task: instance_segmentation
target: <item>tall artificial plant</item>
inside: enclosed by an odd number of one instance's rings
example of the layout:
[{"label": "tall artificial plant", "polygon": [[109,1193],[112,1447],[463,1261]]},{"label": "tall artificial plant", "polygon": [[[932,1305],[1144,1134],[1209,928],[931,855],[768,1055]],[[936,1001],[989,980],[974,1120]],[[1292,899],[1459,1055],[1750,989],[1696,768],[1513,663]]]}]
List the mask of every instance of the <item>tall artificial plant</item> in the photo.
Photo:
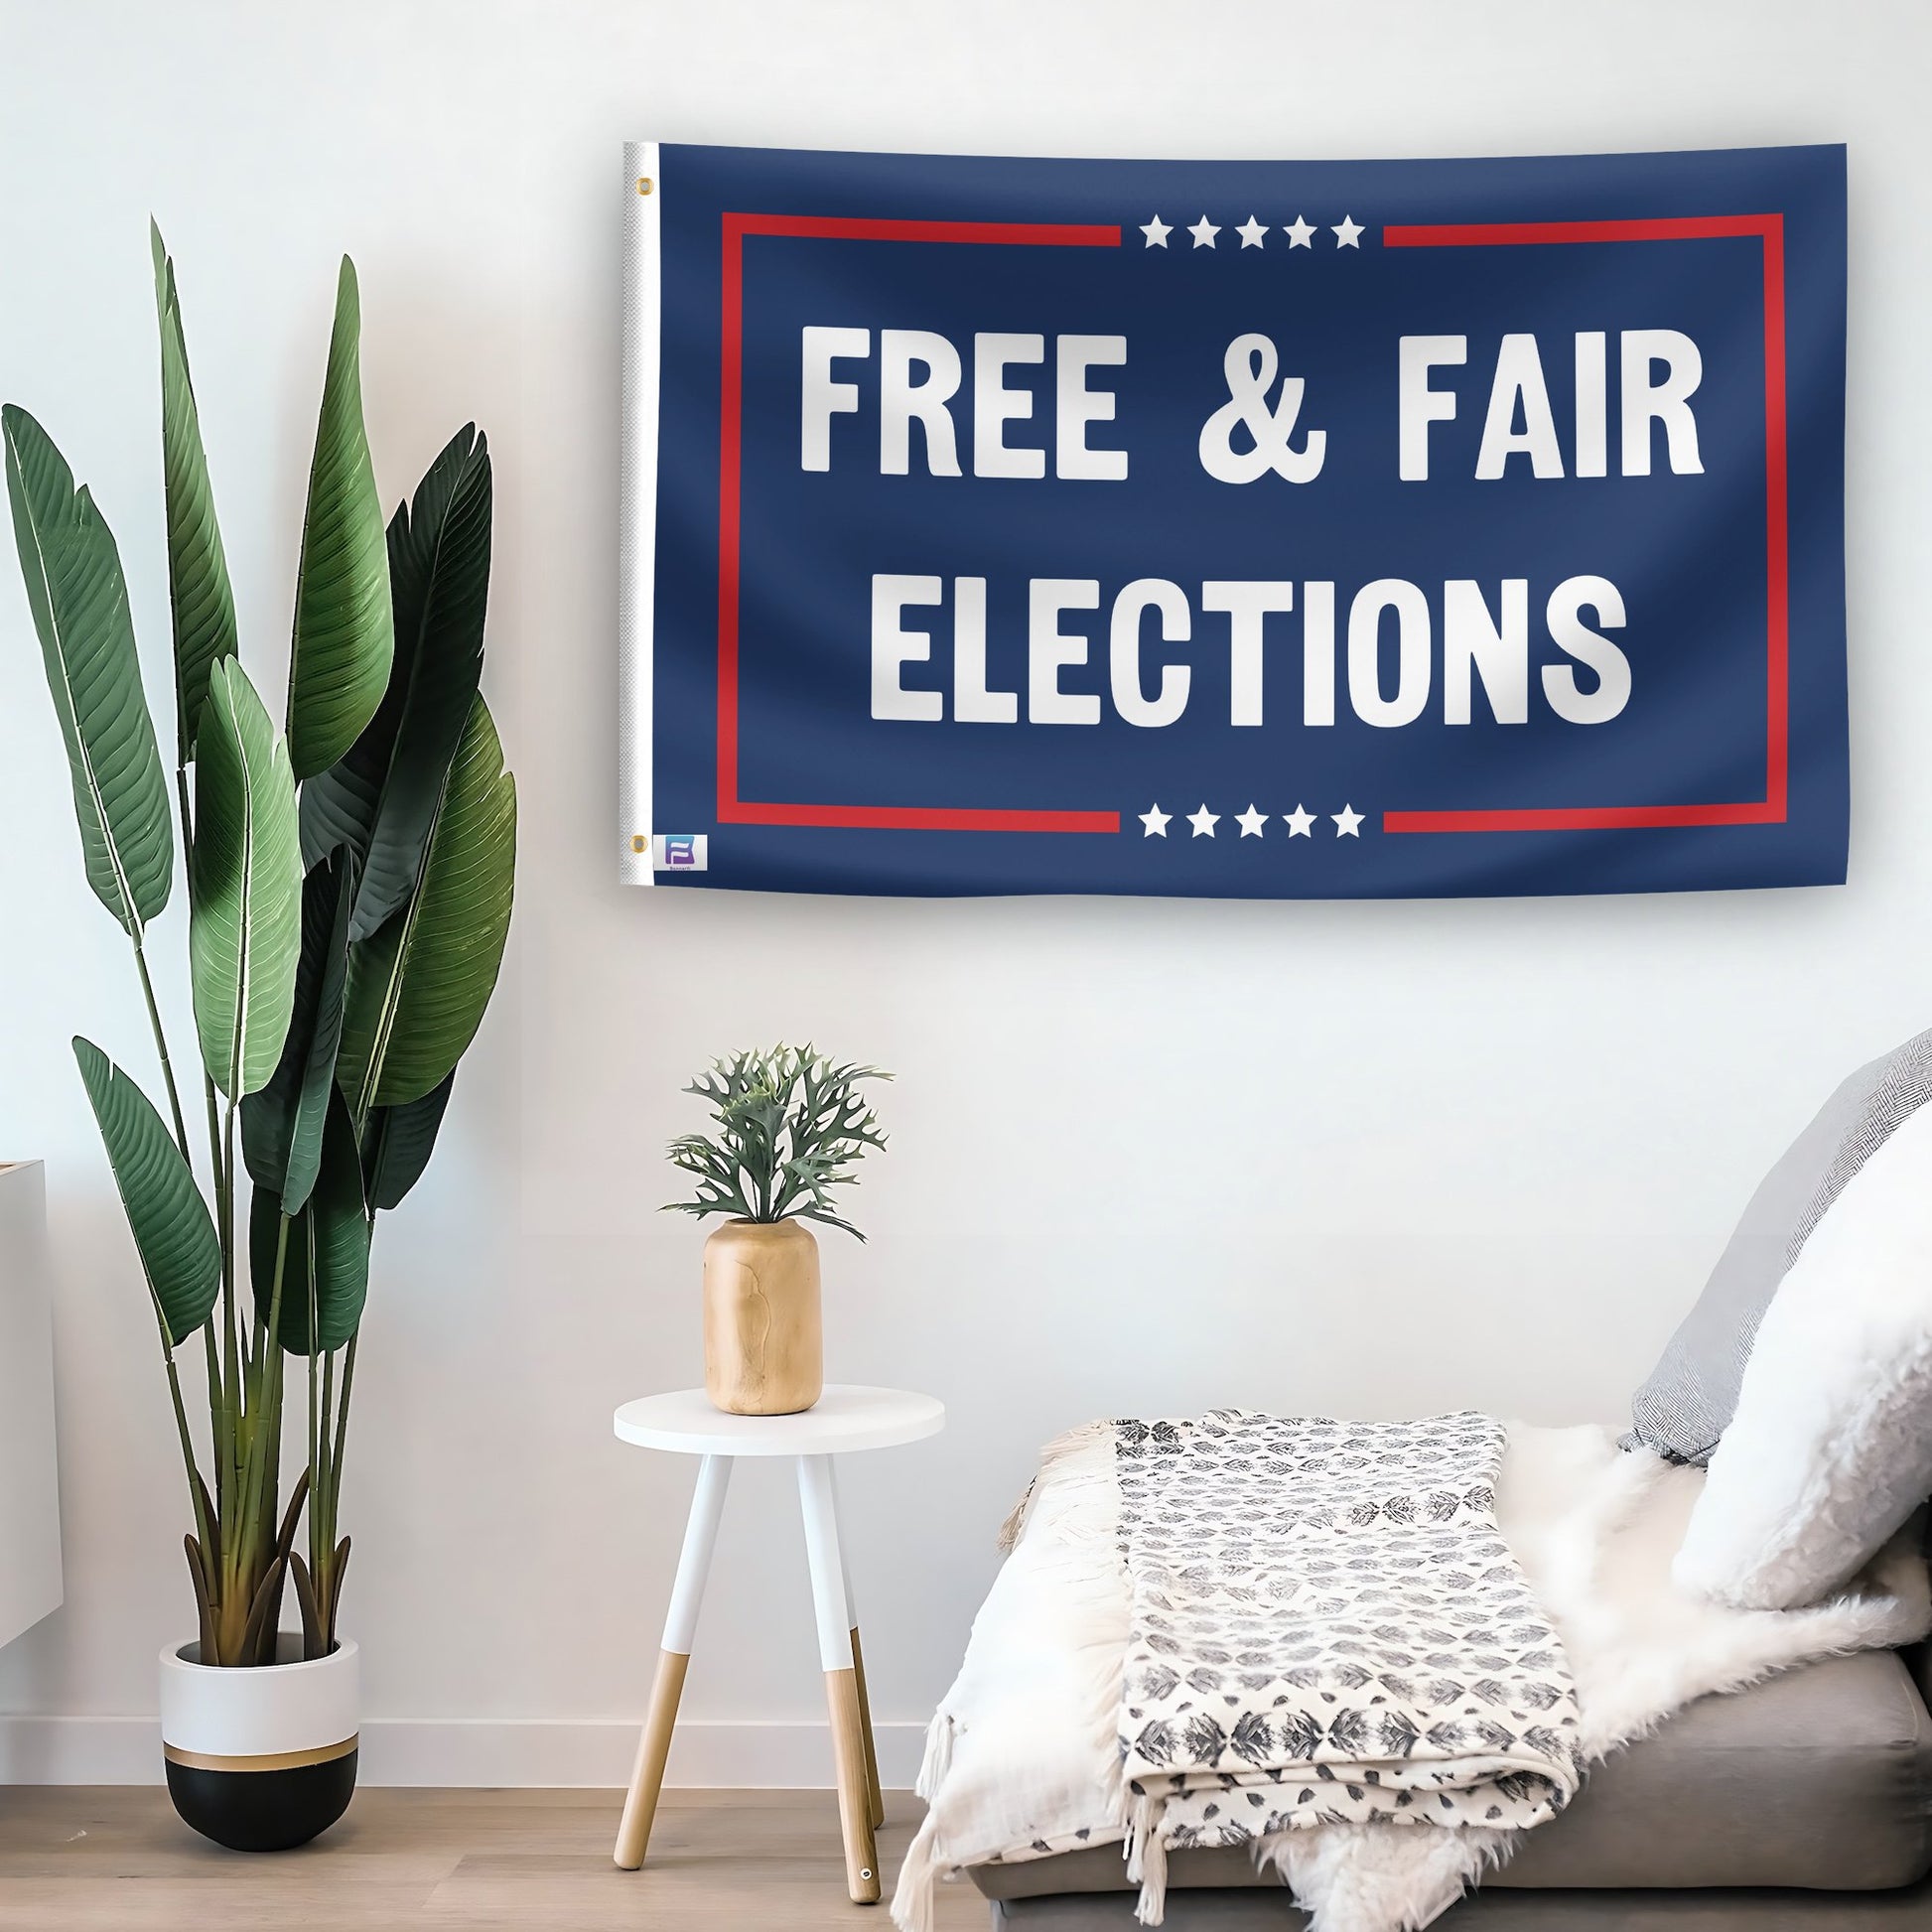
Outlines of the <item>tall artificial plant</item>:
[{"label": "tall artificial plant", "polygon": [[[37,420],[13,404],[0,410],[8,494],[27,597],[66,749],[88,883],[127,934],[158,1059],[166,1118],[133,1077],[83,1037],[73,1044],[150,1292],[192,1510],[186,1545],[205,1664],[272,1663],[281,1604],[292,1584],[308,1658],[333,1649],[349,1541],[339,1533],[340,1486],[373,1227],[425,1171],[456,1073],[494,988],[507,933],[514,876],[515,792],[480,683],[490,552],[491,475],[485,440],[469,425],[453,439],[385,531],[363,424],[356,274],[342,264],[301,546],[284,725],[279,732],[238,657],[238,625],[190,374],[173,263],[157,230],[152,238],[160,341],[165,520],[174,651],[177,756],[172,800],[141,677],[120,555],[107,523]],[[203,1105],[186,1107],[145,949],[175,883],[175,821],[187,856],[188,943]],[[279,1458],[289,1356],[307,1387],[307,1463],[284,1494]],[[198,1427],[181,1367],[199,1354],[207,1418]],[[190,1115],[206,1125],[200,1176]]]}]

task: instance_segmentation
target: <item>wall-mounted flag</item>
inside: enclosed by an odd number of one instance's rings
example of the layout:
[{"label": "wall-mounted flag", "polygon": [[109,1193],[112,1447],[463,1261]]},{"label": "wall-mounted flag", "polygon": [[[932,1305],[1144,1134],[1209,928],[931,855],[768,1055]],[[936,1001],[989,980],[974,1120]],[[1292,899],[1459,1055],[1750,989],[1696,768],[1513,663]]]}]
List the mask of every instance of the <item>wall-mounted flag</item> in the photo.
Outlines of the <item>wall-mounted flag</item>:
[{"label": "wall-mounted flag", "polygon": [[1296,897],[1623,892],[1842,882],[1848,826],[1843,552],[1846,162],[1842,147],[1484,161],[1281,164],[908,157],[638,144],[627,150],[620,825],[624,876],[643,883],[873,894],[1093,893]]}]

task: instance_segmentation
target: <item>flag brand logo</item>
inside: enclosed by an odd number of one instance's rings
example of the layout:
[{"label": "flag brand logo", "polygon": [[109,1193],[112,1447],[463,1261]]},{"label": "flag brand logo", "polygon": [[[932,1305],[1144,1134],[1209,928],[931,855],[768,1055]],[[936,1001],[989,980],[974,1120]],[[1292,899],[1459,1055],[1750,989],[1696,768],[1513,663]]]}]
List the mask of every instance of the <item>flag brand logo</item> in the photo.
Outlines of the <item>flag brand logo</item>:
[{"label": "flag brand logo", "polygon": [[688,834],[654,835],[652,842],[652,865],[654,871],[704,871],[708,869],[708,835]]}]

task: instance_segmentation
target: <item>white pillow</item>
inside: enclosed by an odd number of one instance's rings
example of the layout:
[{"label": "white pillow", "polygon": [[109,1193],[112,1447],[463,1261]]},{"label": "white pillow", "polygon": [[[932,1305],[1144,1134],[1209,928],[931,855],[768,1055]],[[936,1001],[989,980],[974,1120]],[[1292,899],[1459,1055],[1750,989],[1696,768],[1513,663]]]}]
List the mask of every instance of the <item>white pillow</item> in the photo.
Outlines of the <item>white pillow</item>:
[{"label": "white pillow", "polygon": [[1742,1379],[1735,1413],[1722,1438],[1672,1570],[1680,1587],[1746,1608],[1781,1609],[1815,1602],[1852,1579],[1932,1491],[1932,1106],[1907,1119],[1851,1180],[1810,1238],[1768,1307]]}]

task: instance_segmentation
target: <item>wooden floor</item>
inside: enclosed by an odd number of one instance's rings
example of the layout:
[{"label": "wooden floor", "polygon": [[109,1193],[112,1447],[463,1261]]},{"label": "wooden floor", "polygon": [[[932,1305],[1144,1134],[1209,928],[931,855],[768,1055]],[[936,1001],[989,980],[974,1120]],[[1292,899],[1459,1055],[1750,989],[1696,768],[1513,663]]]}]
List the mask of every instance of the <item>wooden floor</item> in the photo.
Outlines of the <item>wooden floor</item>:
[{"label": "wooden floor", "polygon": [[[0,1787],[0,1927],[6,1932],[367,1932],[423,1928],[447,1932],[892,1932],[886,1906],[858,1907],[847,1901],[835,1800],[831,1792],[666,1792],[643,1870],[621,1872],[610,1861],[621,1792],[362,1789],[340,1824],[307,1849],[261,1858],[223,1853],[177,1822],[161,1788]],[[887,1898],[920,1806],[909,1794],[890,1792],[880,1845]],[[938,1932],[985,1932],[988,1909],[968,1884],[939,1886]]]}]

